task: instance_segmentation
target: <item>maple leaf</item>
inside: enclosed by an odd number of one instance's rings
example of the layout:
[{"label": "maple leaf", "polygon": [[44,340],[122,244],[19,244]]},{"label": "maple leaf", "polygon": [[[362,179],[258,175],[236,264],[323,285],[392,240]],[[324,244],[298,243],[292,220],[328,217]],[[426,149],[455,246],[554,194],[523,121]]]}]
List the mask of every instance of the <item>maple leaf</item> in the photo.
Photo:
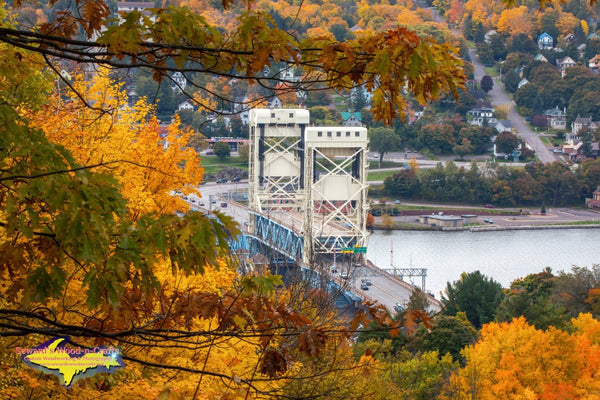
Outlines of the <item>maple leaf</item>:
[{"label": "maple leaf", "polygon": [[261,360],[260,369],[259,369],[262,374],[272,377],[275,377],[281,375],[287,371],[288,365],[288,358],[285,349],[277,348],[270,347],[263,352]]},{"label": "maple leaf", "polygon": [[304,352],[308,355],[313,357],[318,356],[321,351],[325,345],[327,341],[328,337],[321,329],[314,327],[309,327],[308,329],[302,332],[299,336],[299,342],[298,349]]}]

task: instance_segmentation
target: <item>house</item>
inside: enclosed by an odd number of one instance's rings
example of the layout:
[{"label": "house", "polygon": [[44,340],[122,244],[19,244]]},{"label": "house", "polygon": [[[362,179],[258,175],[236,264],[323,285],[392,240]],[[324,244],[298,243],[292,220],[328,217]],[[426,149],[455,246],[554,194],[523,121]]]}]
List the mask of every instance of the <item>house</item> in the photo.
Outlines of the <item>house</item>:
[{"label": "house", "polygon": [[471,125],[475,125],[481,127],[485,124],[492,126],[498,121],[494,117],[493,111],[494,112],[492,108],[484,107],[476,108],[467,111],[473,118],[470,122]]},{"label": "house", "polygon": [[273,109],[279,109],[282,107],[282,103],[280,99],[276,96],[272,96],[268,101],[268,108]]},{"label": "house", "polygon": [[597,190],[594,191],[592,195],[593,196],[590,200],[590,198],[586,198],[586,206],[589,208],[599,208],[600,210],[600,186],[598,186]]},{"label": "house", "polygon": [[499,133],[503,132],[507,132],[512,133],[512,126],[511,121],[507,120],[499,120],[495,123],[494,127],[497,131]]},{"label": "house", "polygon": [[593,72],[597,72],[599,71],[600,61],[600,55],[597,55],[593,57],[588,61],[588,68],[590,68]]},{"label": "house", "polygon": [[563,149],[562,147],[563,154],[565,154],[571,162],[577,162],[582,161],[584,157],[583,150],[583,142],[573,143],[571,142],[563,144]]},{"label": "house", "polygon": [[474,117],[493,118],[493,116],[494,110],[490,107],[481,107],[477,108],[469,109],[468,113],[472,115]]},{"label": "house", "polygon": [[597,130],[600,126],[600,122],[592,121],[592,117],[586,118],[582,117],[578,114],[576,119],[572,122],[571,127],[571,132],[572,136],[578,136],[579,131],[583,129]]},{"label": "house", "polygon": [[175,72],[171,77],[172,82],[171,85],[172,90],[181,92],[185,89],[187,84],[187,80],[185,76],[180,72]]},{"label": "house", "polygon": [[561,75],[564,77],[566,69],[567,69],[576,65],[576,63],[571,57],[567,56],[566,57],[559,59],[555,60],[558,67],[561,72]]},{"label": "house", "polygon": [[191,110],[192,112],[195,108],[193,104],[192,104],[190,100],[186,100],[178,105],[178,111],[187,110]]},{"label": "house", "polygon": [[243,125],[247,125],[250,121],[249,120],[249,110],[247,109],[243,111],[239,114],[241,120],[243,124]]},{"label": "house", "polygon": [[539,53],[534,57],[534,61],[547,62],[548,62],[547,58],[543,55],[540,53]]},{"label": "house", "polygon": [[577,50],[580,58],[584,55],[586,47],[587,47],[585,43],[583,43],[578,46],[577,45]]},{"label": "house", "polygon": [[597,142],[592,142],[591,145],[591,157],[595,158],[596,160],[600,154],[600,144]]},{"label": "house", "polygon": [[498,33],[494,30],[489,30],[491,31],[487,31],[484,35],[484,39],[486,43],[490,43],[493,36],[497,34]]},{"label": "house", "polygon": [[523,86],[529,83],[530,82],[526,79],[528,78],[523,78],[518,84],[518,89],[519,89]]},{"label": "house", "polygon": [[341,112],[342,119],[343,121],[342,125],[345,126],[362,126],[362,116],[360,112]]},{"label": "house", "polygon": [[572,43],[575,39],[575,35],[571,33],[569,33],[564,36],[565,43],[566,42],[568,44]]},{"label": "house", "polygon": [[544,115],[547,117],[548,125],[551,129],[557,129],[566,130],[566,114],[565,110],[561,110],[557,105],[555,108],[544,111]]},{"label": "house", "polygon": [[545,32],[538,36],[537,40],[538,48],[541,49],[545,49],[547,50],[552,49],[553,45],[553,38],[547,33]]},{"label": "house", "polygon": [[290,81],[295,82],[299,80],[299,78],[296,78],[294,73],[293,69],[289,68],[287,68],[280,71],[280,79],[287,81]]},{"label": "house", "polygon": [[589,35],[588,33],[587,40],[600,40],[600,36],[598,34],[594,33],[590,33]]}]

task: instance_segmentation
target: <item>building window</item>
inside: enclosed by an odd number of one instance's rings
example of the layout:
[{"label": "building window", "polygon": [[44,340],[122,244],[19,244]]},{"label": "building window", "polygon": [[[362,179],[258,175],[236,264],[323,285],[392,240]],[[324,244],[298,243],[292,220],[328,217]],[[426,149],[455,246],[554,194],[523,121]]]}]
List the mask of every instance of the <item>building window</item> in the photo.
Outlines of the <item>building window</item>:
[{"label": "building window", "polygon": [[294,117],[294,114],[293,113],[289,113],[289,117],[292,118]]},{"label": "building window", "polygon": [[327,134],[328,137],[332,137],[332,132],[330,131],[328,131]]},{"label": "building window", "polygon": [[346,137],[350,137],[351,136],[351,132],[350,131],[346,131]]},{"label": "building window", "polygon": [[271,118],[275,118],[275,113],[271,113]]},{"label": "building window", "polygon": [[341,137],[341,132],[338,131],[336,134],[337,137]]},{"label": "building window", "polygon": [[323,136],[323,132],[322,131],[318,131],[318,137],[322,137]]},{"label": "building window", "polygon": [[360,132],[358,131],[355,132],[355,137],[359,137],[360,136]]}]

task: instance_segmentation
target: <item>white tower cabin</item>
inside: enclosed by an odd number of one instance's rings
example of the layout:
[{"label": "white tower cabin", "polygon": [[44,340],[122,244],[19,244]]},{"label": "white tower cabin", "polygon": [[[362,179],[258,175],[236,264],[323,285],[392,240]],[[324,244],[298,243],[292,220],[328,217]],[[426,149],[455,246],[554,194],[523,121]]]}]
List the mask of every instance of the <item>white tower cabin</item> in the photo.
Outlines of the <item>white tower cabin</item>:
[{"label": "white tower cabin", "polygon": [[[366,198],[368,186],[366,182],[368,141],[366,127],[309,127],[309,111],[302,109],[252,109],[250,114],[249,195],[250,209],[255,212],[292,228],[296,234],[303,237],[302,261],[309,265],[316,254],[332,254],[344,248],[355,246],[366,246],[368,235],[366,224],[368,205]],[[249,232],[256,233],[256,218],[250,218]]]}]

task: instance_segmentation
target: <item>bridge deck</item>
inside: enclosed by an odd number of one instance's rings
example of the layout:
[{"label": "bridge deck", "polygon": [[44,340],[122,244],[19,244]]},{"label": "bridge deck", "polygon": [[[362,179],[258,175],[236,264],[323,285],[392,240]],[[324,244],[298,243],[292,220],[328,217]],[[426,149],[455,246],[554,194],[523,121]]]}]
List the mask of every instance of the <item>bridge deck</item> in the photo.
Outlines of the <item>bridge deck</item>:
[{"label": "bridge deck", "polygon": [[[268,215],[269,218],[276,221],[284,226],[291,229],[299,235],[303,235],[304,227],[303,215],[302,212],[277,210],[278,211],[271,211]],[[324,219],[316,217],[313,223],[313,230],[318,236],[329,235],[352,235],[353,231],[347,228],[341,223],[335,221],[331,221],[328,223],[324,223]]]},{"label": "bridge deck", "polygon": [[[366,300],[379,302],[393,313],[396,302],[404,306],[408,301],[414,286],[377,267],[369,261],[366,266],[355,268],[356,273],[350,273],[348,279],[341,279],[340,274],[334,277],[335,281],[343,287]],[[301,235],[303,230],[303,221],[302,212],[282,211],[271,211],[267,217]],[[245,225],[248,221],[248,207],[227,199],[227,207],[221,207],[221,200],[211,207],[230,215],[240,223],[241,229],[245,230]],[[315,218],[315,229],[326,235],[331,232],[341,233],[350,232],[341,223],[331,222],[323,226],[319,218]],[[431,303],[430,310],[435,312],[441,310],[441,303],[432,297],[428,297]],[[368,290],[360,290],[361,279],[368,277],[372,283]],[[191,205],[192,209],[206,210],[210,207],[199,207],[198,202]]]}]

